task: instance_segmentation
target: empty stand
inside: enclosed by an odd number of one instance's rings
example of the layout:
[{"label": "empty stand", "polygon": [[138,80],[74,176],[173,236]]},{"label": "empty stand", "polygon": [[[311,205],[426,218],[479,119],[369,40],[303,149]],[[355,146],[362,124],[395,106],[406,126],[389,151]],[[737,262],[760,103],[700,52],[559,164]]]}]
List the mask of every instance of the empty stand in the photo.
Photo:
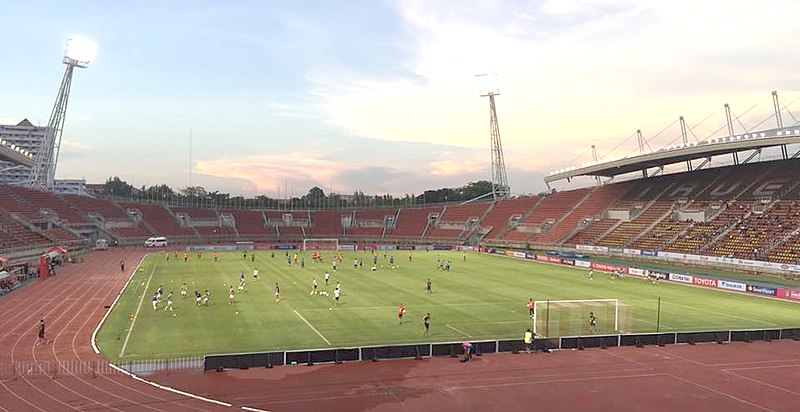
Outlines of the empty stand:
[{"label": "empty stand", "polygon": [[33,223],[45,223],[46,219],[32,206],[23,201],[13,190],[11,186],[4,185],[0,185],[0,208],[10,213],[16,214]]},{"label": "empty stand", "polygon": [[36,232],[30,230],[15,220],[6,212],[0,210],[0,250],[5,250],[23,248],[29,248],[47,246],[53,243],[50,239]]},{"label": "empty stand", "polygon": [[172,214],[160,204],[147,204],[139,203],[125,202],[119,204],[123,207],[138,210],[141,214],[141,216],[146,223],[153,228],[157,235],[164,236],[179,236],[183,237],[192,235],[190,230],[180,226]]},{"label": "empty stand", "polygon": [[484,201],[461,205],[446,206],[442,214],[437,220],[434,226],[430,227],[424,236],[428,238],[445,239],[463,239],[469,232],[471,228],[470,221],[473,227],[478,223],[491,205],[491,202]]},{"label": "empty stand", "polygon": [[129,221],[130,219],[125,210],[115,203],[108,200],[84,196],[67,194],[62,196],[66,202],[74,206],[84,214],[92,214],[100,216],[104,221]]},{"label": "empty stand", "polygon": [[273,227],[266,227],[264,219],[264,215],[262,211],[250,210],[228,210],[223,213],[229,213],[234,217],[236,224],[236,228],[241,236],[255,236],[262,235],[277,236],[277,233]]},{"label": "empty stand", "polygon": [[395,228],[386,230],[386,237],[421,238],[429,224],[429,216],[441,214],[443,209],[442,207],[425,207],[423,208],[416,208],[400,209],[398,215]]},{"label": "empty stand", "polygon": [[9,189],[25,202],[30,205],[35,209],[51,211],[56,214],[56,217],[65,223],[71,226],[82,226],[89,225],[89,222],[83,217],[78,209],[66,202],[60,197],[50,192],[36,190],[15,186],[8,186]]},{"label": "empty stand", "polygon": [[[501,239],[508,241],[525,241],[535,236],[536,232],[545,232],[552,226],[573,210],[577,205],[583,201],[592,189],[587,188],[573,190],[555,193],[547,196],[540,202],[522,219],[514,230],[509,230],[502,235]],[[567,233],[571,228],[566,229]]]},{"label": "empty stand", "polygon": [[501,200],[494,205],[481,222],[480,226],[485,228],[489,231],[484,235],[484,240],[488,240],[497,239],[508,226],[513,216],[522,217],[542,199],[539,196],[525,197]]},{"label": "empty stand", "polygon": [[306,230],[306,235],[317,237],[338,237],[343,235],[343,228],[341,223],[342,215],[348,213],[341,210],[323,210],[321,211],[313,211],[309,212],[310,218],[310,224]]},{"label": "empty stand", "polygon": [[208,209],[195,207],[179,206],[173,206],[169,208],[175,215],[182,214],[188,216],[192,220],[218,220],[219,217],[215,209]]},{"label": "empty stand", "polygon": [[564,237],[573,231],[578,224],[588,217],[594,217],[599,215],[617,199],[618,199],[624,189],[622,185],[608,185],[598,187],[592,190],[585,199],[579,203],[565,216],[556,222],[546,233],[540,234],[534,234],[531,238],[532,242],[538,244],[553,244],[558,243]]},{"label": "empty stand", "polygon": [[397,209],[368,209],[366,210],[359,210],[354,212],[353,222],[351,226],[348,230],[348,233],[353,236],[360,236],[374,238],[383,236],[384,229],[389,219],[394,220],[397,213]]}]

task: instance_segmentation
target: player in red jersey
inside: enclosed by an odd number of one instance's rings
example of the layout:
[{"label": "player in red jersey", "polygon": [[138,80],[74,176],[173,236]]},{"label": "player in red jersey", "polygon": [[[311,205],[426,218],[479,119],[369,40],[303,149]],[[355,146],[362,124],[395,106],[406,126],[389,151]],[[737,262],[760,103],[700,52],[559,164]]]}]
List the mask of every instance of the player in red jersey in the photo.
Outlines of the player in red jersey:
[{"label": "player in red jersey", "polygon": [[528,309],[530,318],[533,319],[534,315],[534,311],[535,305],[534,300],[531,298],[529,298],[529,300],[526,305]]},{"label": "player in red jersey", "polygon": [[403,305],[401,302],[397,310],[397,315],[399,319],[399,324],[402,324],[403,320],[403,316],[406,312],[406,310]]}]

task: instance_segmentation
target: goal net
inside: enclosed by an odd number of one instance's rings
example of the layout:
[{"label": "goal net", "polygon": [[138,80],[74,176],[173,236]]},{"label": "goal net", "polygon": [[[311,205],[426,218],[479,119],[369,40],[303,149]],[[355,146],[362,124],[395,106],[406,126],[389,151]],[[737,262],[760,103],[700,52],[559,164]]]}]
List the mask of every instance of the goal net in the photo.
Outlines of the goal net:
[{"label": "goal net", "polygon": [[[535,302],[534,313],[534,333],[540,336],[550,337],[567,336],[577,336],[593,334],[603,334],[626,333],[631,331],[632,321],[632,310],[630,306],[620,302],[616,299],[596,299],[592,300],[555,300]],[[590,314],[594,315],[595,323],[594,328],[590,327]]]},{"label": "goal net", "polygon": [[330,238],[326,239],[303,239],[303,250],[339,250],[339,240],[334,238]]}]

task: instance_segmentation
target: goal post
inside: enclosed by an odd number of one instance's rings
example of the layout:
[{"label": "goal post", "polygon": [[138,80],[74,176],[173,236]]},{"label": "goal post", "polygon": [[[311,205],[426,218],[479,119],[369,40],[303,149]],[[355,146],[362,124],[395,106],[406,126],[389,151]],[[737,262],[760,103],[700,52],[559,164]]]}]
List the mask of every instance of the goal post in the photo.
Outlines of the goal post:
[{"label": "goal post", "polygon": [[[632,310],[630,306],[622,303],[617,299],[588,299],[586,300],[552,300],[535,302],[534,307],[533,332],[537,335],[547,337],[570,336],[577,336],[593,334],[609,334],[630,332],[632,324]],[[590,312],[595,317],[595,328],[590,328]]]},{"label": "goal post", "polygon": [[318,239],[303,239],[303,250],[339,250],[339,239],[335,238],[322,238]]}]

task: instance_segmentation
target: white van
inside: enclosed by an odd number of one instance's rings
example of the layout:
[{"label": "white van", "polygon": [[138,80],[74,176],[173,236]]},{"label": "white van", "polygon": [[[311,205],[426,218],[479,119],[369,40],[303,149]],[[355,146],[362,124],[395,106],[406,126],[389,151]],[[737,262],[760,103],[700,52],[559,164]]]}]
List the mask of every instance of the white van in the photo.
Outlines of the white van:
[{"label": "white van", "polygon": [[164,237],[152,237],[147,239],[144,243],[145,247],[166,247],[167,245],[167,239]]}]

